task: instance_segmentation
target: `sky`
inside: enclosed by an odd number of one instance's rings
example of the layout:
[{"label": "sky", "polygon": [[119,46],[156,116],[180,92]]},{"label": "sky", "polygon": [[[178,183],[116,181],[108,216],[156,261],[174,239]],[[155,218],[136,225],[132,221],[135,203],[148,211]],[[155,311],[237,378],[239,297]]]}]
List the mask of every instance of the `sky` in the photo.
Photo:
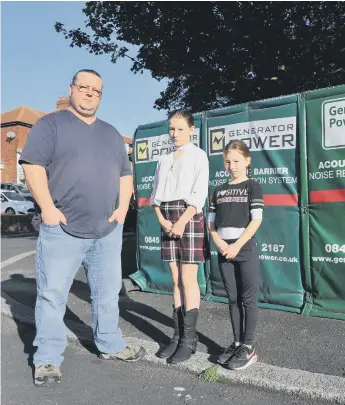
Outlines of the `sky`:
[{"label": "sky", "polygon": [[[149,71],[139,74],[131,72],[131,61],[121,58],[116,64],[110,63],[110,57],[106,55],[97,56],[89,54],[85,48],[70,48],[68,40],[56,32],[53,25],[58,21],[64,23],[67,29],[84,28],[85,15],[81,12],[85,2],[8,2],[1,2],[1,90],[1,112],[3,113],[24,105],[45,112],[52,112],[55,108],[58,97],[68,95],[69,84],[75,72],[84,68],[93,69],[100,73],[103,79],[104,90],[101,104],[97,116],[115,126],[121,134],[132,137],[137,126],[166,118],[166,112],[153,109],[154,102],[166,87],[167,82],[153,79]],[[135,53],[135,48],[130,49]]]}]

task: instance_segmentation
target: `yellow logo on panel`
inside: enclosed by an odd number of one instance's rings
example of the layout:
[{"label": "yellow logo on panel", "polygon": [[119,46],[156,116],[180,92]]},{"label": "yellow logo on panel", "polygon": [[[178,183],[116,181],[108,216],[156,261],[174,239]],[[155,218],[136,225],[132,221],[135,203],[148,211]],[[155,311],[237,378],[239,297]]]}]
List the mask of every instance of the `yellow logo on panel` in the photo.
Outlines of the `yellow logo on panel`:
[{"label": "yellow logo on panel", "polygon": [[144,141],[138,141],[136,144],[136,161],[138,162],[147,161],[149,158],[149,154],[148,141],[146,140]]},{"label": "yellow logo on panel", "polygon": [[225,130],[223,129],[219,129],[215,130],[210,130],[211,139],[210,146],[211,144],[211,149],[210,153],[222,152],[224,150],[225,144]]}]

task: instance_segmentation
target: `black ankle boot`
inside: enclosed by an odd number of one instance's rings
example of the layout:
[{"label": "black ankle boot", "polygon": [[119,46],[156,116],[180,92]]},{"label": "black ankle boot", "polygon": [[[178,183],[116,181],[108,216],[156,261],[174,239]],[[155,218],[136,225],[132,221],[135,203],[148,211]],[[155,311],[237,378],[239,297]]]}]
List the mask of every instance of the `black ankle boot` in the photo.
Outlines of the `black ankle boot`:
[{"label": "black ankle boot", "polygon": [[198,309],[195,308],[186,312],[184,315],[184,333],[180,343],[177,350],[173,356],[169,360],[170,363],[174,364],[186,361],[190,358],[192,354],[195,354],[198,340],[196,332],[196,327],[198,315]]},{"label": "black ankle boot", "polygon": [[173,338],[171,340],[169,345],[158,353],[158,357],[163,358],[169,358],[174,354],[183,335],[183,310],[181,307],[177,307],[179,308],[173,310],[173,314],[174,332]]}]

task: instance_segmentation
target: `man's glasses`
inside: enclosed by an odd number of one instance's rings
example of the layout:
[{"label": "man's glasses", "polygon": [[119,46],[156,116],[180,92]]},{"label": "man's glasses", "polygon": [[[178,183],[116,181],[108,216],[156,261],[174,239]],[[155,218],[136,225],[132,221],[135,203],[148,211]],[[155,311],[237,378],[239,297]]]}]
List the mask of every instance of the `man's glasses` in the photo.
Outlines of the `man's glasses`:
[{"label": "man's glasses", "polygon": [[[90,90],[90,86],[83,85],[71,84],[74,86],[78,89],[79,92],[86,93]],[[92,95],[96,96],[96,97],[100,98],[101,94],[102,96],[102,91],[94,88],[92,88]]]}]

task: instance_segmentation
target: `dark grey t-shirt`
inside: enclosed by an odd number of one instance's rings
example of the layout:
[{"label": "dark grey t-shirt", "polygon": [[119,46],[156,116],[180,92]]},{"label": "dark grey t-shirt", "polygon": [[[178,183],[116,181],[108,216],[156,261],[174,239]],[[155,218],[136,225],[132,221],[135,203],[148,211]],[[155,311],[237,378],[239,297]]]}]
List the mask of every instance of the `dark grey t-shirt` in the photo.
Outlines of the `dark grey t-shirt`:
[{"label": "dark grey t-shirt", "polygon": [[89,126],[68,110],[63,110],[46,115],[40,119],[29,133],[20,161],[39,165],[46,168],[50,193],[56,207],[62,211],[67,220],[67,226],[61,225],[64,230],[74,236],[85,238],[100,238],[110,233],[117,225],[116,221],[112,223],[107,222],[109,218],[118,205],[121,176],[133,175],[122,137],[114,127],[99,119]]}]

